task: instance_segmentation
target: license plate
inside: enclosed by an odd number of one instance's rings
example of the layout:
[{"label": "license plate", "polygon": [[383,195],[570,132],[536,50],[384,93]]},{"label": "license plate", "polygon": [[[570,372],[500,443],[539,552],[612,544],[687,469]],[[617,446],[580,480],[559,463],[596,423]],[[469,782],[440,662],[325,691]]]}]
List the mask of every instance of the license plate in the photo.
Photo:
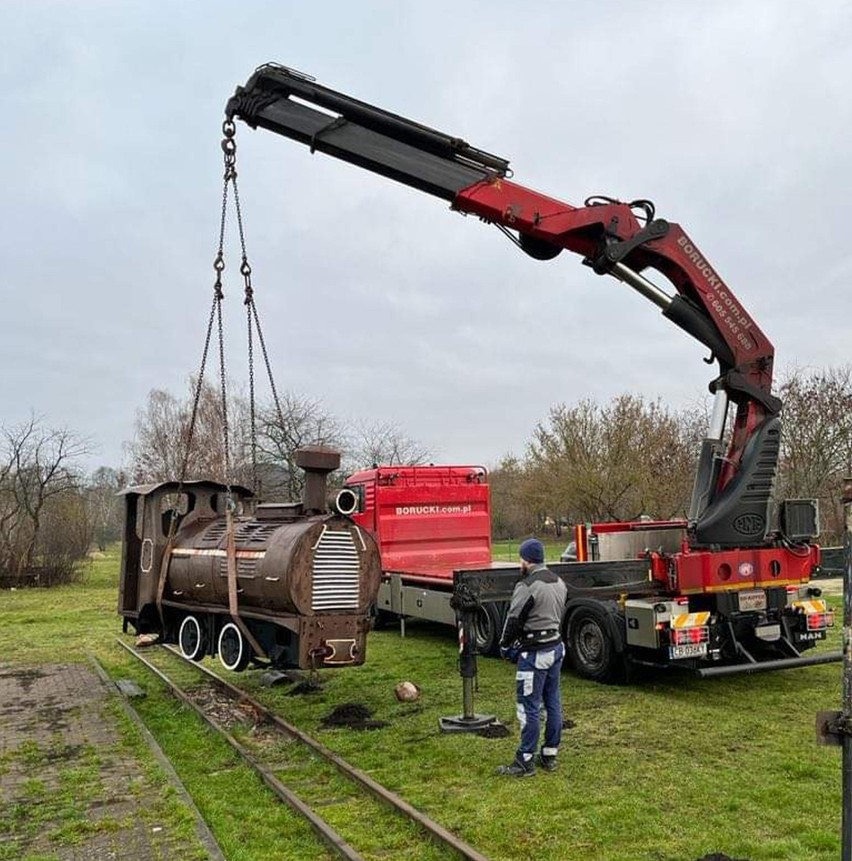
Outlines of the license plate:
[{"label": "license plate", "polygon": [[670,659],[679,659],[707,656],[707,643],[699,644],[688,644],[673,646],[669,646],[669,655]]},{"label": "license plate", "polygon": [[757,626],[754,630],[755,636],[765,641],[774,642],[781,638],[781,628],[779,624]]},{"label": "license plate", "polygon": [[762,590],[757,590],[753,591],[743,591],[738,593],[740,611],[756,611],[765,610],[767,605],[766,600],[766,593]]}]

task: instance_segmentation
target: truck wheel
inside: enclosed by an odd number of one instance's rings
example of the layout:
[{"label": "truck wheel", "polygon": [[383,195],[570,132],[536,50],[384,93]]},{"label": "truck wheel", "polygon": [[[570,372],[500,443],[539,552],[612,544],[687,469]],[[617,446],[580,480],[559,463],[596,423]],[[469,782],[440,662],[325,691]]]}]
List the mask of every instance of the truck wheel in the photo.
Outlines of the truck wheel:
[{"label": "truck wheel", "polygon": [[194,615],[189,615],[181,622],[178,638],[179,647],[183,656],[189,660],[198,661],[204,657],[206,650],[206,643],[202,625]]},{"label": "truck wheel", "polygon": [[228,622],[221,630],[218,641],[218,649],[219,659],[224,668],[236,672],[241,672],[247,667],[251,657],[251,647],[246,643],[241,631],[234,623]]},{"label": "truck wheel", "polygon": [[473,628],[475,650],[479,653],[488,656],[495,656],[499,654],[499,645],[504,620],[505,604],[491,604],[483,604],[478,608],[474,617]]},{"label": "truck wheel", "polygon": [[592,605],[578,607],[572,612],[566,623],[565,640],[570,663],[579,676],[595,681],[612,683],[621,680],[624,675],[624,661],[618,653],[609,628],[605,609]]}]

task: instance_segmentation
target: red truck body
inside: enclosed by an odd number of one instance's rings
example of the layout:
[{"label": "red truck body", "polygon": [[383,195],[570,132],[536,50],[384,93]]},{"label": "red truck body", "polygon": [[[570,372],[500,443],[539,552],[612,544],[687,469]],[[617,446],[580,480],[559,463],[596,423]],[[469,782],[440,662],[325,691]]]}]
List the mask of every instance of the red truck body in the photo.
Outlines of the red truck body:
[{"label": "red truck body", "polygon": [[[551,566],[566,580],[571,595],[563,633],[574,668],[589,678],[608,680],[622,671],[615,650],[631,661],[657,666],[692,665],[703,675],[730,673],[734,662],[750,671],[834,660],[832,656],[804,658],[800,653],[825,637],[834,617],[808,581],[820,558],[818,546],[808,543],[711,550],[691,548],[688,542],[686,520],[656,521],[642,519],[637,521],[579,524],[573,530],[575,561]],[[471,629],[478,651],[494,654],[506,614],[509,583],[505,578],[513,563],[492,563],[489,490],[486,470],[477,466],[423,466],[378,467],[353,473],[345,483],[361,499],[353,520],[372,535],[379,545],[383,574],[376,605],[377,622],[397,617],[404,635],[406,617],[456,625],[454,571],[482,593],[503,581],[500,596],[480,604]],[[622,582],[619,566],[630,565],[644,559],[643,569]]]},{"label": "red truck body", "polygon": [[650,550],[651,574],[665,590],[684,595],[707,594],[718,592],[805,585],[810,581],[813,571],[820,563],[820,547],[814,544],[791,547],[783,546],[718,550],[695,550],[688,545],[686,520],[657,521],[641,520],[629,522],[612,522],[576,525],[573,530],[577,561],[607,561],[635,557]]},{"label": "red truck body", "polygon": [[486,469],[474,466],[427,466],[378,467],[357,472],[347,479],[346,487],[358,488],[362,501],[361,511],[353,515],[355,522],[372,534],[379,544],[383,571],[451,581],[455,569],[489,566],[491,562],[490,498]]}]

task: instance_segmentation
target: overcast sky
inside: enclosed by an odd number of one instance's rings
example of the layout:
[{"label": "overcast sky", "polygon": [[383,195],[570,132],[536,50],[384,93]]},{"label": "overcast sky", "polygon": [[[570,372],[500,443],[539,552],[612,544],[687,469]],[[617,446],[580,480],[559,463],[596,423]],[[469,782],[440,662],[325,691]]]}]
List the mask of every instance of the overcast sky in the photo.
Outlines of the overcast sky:
[{"label": "overcast sky", "polygon": [[[312,74],[321,83],[444,131],[511,160],[516,181],[578,206],[590,194],[654,199],[658,216],[681,223],[777,348],[778,369],[846,364],[852,338],[852,243],[849,238],[852,165],[852,5],[844,0],[741,2],[497,2],[159,2],[3,0],[0,34],[0,101],[2,105],[0,287],[4,323],[0,340],[0,424],[18,423],[33,413],[92,438],[98,450],[86,466],[118,465],[150,388],[182,392],[199,359],[210,301],[221,192],[220,126],[225,101],[259,64],[273,60]],[[444,202],[319,154],[283,138],[237,124],[239,182],[254,282],[279,387],[316,398],[341,419],[391,420],[430,449],[437,461],[494,464],[506,452],[521,453],[534,426],[554,404],[633,392],[679,408],[700,402],[714,371],[701,361],[706,351],[618,281],[597,277],[569,253],[544,264],[522,255],[496,229],[449,211]],[[241,289],[233,264],[226,280],[231,376],[245,381]]]}]

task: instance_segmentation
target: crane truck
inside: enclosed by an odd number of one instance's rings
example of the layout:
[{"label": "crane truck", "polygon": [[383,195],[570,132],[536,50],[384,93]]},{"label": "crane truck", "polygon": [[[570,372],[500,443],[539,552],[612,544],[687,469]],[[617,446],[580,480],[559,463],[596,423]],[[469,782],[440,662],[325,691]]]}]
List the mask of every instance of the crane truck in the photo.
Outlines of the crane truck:
[{"label": "crane truck", "polygon": [[[817,506],[813,500],[773,500],[781,436],[781,400],[772,393],[774,347],[690,236],[677,224],[657,217],[652,201],[592,196],[578,207],[512,182],[509,161],[452,136],[318,84],[314,78],[281,65],[262,65],[226,104],[226,125],[237,119],[266,130],[449,202],[451,209],[496,226],[533,260],[549,261],[568,249],[596,273],[616,278],[658,307],[664,316],[708,349],[719,371],[710,384],[714,404],[708,430],[701,447],[688,516],[684,524],[597,524],[583,530],[577,561],[552,565],[565,580],[569,593],[563,630],[570,662],[581,675],[603,681],[618,679],[631,664],[691,667],[704,676],[796,667],[841,659],[839,653],[805,655],[833,623],[833,615],[809,580],[820,559]],[[429,557],[428,545],[441,537],[427,531],[391,564],[399,586],[421,591],[423,606],[437,595],[458,618],[478,618],[498,629],[519,572],[480,561],[435,576],[410,562]],[[369,519],[368,484],[380,491],[382,475],[349,481],[363,489]],[[438,508],[449,484],[427,488]],[[660,274],[670,286],[661,286],[648,272]]]}]

